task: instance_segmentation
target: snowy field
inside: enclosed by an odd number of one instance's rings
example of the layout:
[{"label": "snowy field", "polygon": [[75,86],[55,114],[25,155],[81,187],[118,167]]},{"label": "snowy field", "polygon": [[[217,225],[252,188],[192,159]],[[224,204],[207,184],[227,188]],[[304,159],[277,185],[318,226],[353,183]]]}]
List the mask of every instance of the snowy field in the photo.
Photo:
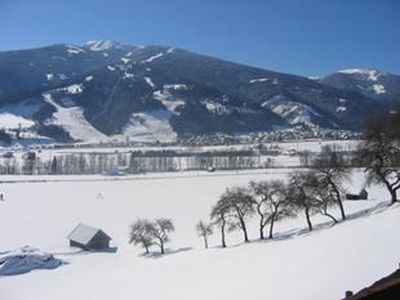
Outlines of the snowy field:
[{"label": "snowy field", "polygon": [[[209,173],[188,172],[183,175],[169,174],[159,174],[125,177],[115,181],[103,176],[85,176],[29,177],[25,176],[3,177],[0,190],[5,196],[5,201],[0,203],[0,253],[28,245],[52,254],[68,263],[54,270],[38,270],[22,275],[0,277],[0,300],[112,300],[138,299],[145,300],[216,299],[220,300],[267,299],[305,299],[342,299],[346,290],[356,291],[393,271],[400,260],[399,217],[400,207],[384,208],[382,202],[388,199],[388,194],[379,187],[369,188],[371,201],[346,202],[346,208],[351,217],[349,221],[331,228],[326,218],[314,217],[313,221],[319,229],[312,233],[303,233],[306,226],[304,218],[286,220],[277,226],[277,237],[275,241],[258,242],[257,218],[250,225],[249,234],[252,240],[250,244],[242,245],[240,234],[228,234],[227,241],[229,248],[219,249],[219,236],[217,232],[210,241],[211,249],[203,250],[203,241],[196,236],[194,226],[201,219],[207,220],[212,206],[227,186],[245,185],[251,180],[284,179],[287,171],[283,170],[266,171],[221,172]],[[128,244],[129,225],[139,217],[171,217],[176,227],[167,255],[146,257],[142,255],[143,250]],[[101,228],[113,238],[112,246],[117,248],[116,253],[83,253],[68,247],[67,235],[80,222]],[[362,172],[355,172],[347,187],[354,189],[363,188],[364,180]],[[369,213],[359,213],[369,209]]]}]

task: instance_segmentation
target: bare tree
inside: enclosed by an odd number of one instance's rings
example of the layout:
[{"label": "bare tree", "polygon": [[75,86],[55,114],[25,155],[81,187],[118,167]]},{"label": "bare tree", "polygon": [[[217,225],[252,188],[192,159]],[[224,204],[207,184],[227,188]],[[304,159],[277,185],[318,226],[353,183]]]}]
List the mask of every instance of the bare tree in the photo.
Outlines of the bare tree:
[{"label": "bare tree", "polygon": [[286,195],[286,188],[284,183],[278,179],[270,182],[265,181],[259,182],[250,182],[250,190],[253,195],[254,203],[257,212],[259,216],[259,229],[260,239],[264,239],[264,229],[268,223],[269,225],[269,238],[273,239],[273,231],[275,223],[283,218],[293,215],[292,211],[289,206]]},{"label": "bare tree", "polygon": [[153,237],[150,230],[154,226],[149,222],[151,221],[145,220],[140,219],[131,225],[130,238],[129,243],[133,243],[135,245],[141,245],[146,250],[146,254],[150,253],[149,252],[150,247],[154,244]]},{"label": "bare tree", "polygon": [[311,174],[312,173],[308,172],[295,171],[290,174],[289,178],[288,193],[288,200],[291,204],[293,208],[304,211],[304,212],[309,230],[312,231],[313,227],[311,220],[311,215],[320,212],[320,203],[313,195],[312,186],[310,183],[311,179]]},{"label": "bare tree", "polygon": [[300,161],[301,166],[305,167],[309,167],[310,162],[312,154],[309,150],[305,150],[300,152],[299,151]]},{"label": "bare tree", "polygon": [[221,197],[221,201],[225,202],[228,208],[230,230],[235,230],[233,229],[239,228],[243,233],[244,238],[244,242],[249,242],[247,229],[246,222],[246,218],[251,216],[254,212],[254,200],[246,188],[238,187],[234,187],[230,189],[227,189],[225,193]]},{"label": "bare tree", "polygon": [[358,156],[362,165],[365,166],[365,171],[367,175],[367,183],[370,184],[374,183],[384,185],[387,189],[391,196],[391,204],[394,204],[397,200],[397,192],[400,188],[400,140],[399,135],[400,127],[400,123],[397,118],[387,116],[384,118],[371,118],[366,124],[364,134],[365,142],[360,145]]},{"label": "bare tree", "polygon": [[161,254],[165,254],[165,243],[169,242],[170,240],[169,234],[173,232],[175,229],[171,219],[160,218],[149,224],[148,223],[148,228],[147,230],[149,231],[150,235],[153,239],[154,244],[155,244],[160,247],[160,250]]},{"label": "bare tree", "polygon": [[212,224],[209,224],[202,221],[199,221],[197,225],[196,224],[196,229],[198,236],[203,238],[205,247],[207,250],[208,246],[208,238],[213,232],[212,228]]},{"label": "bare tree", "polygon": [[308,195],[312,200],[309,202],[313,203],[313,208],[316,213],[317,209],[319,213],[331,219],[334,223],[334,224],[338,223],[337,219],[333,215],[329,213],[328,209],[332,206],[337,203],[336,195],[334,190],[332,190],[330,185],[327,180],[321,180],[321,179],[318,173],[314,171],[308,172],[306,182],[304,183],[304,187],[307,191]]},{"label": "bare tree", "polygon": [[229,212],[229,207],[228,203],[225,199],[221,198],[212,209],[210,217],[214,224],[218,226],[220,228],[221,232],[221,244],[224,249],[226,246],[226,242],[225,238],[226,234],[225,231],[228,224],[227,220]]},{"label": "bare tree", "polygon": [[317,176],[319,181],[323,182],[328,191],[327,191],[331,198],[333,197],[334,202],[336,202],[339,207],[341,214],[342,220],[346,219],[345,209],[344,208],[342,198],[341,199],[343,181],[350,179],[350,170],[347,166],[342,156],[336,151],[330,147],[327,147],[318,158],[314,160],[312,166],[316,171],[315,175]]}]

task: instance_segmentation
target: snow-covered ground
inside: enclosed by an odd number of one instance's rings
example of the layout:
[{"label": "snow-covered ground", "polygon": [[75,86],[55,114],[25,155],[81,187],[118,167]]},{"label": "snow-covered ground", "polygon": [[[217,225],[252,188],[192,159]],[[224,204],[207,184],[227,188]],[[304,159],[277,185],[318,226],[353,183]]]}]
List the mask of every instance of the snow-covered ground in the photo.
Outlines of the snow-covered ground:
[{"label": "snow-covered ground", "polygon": [[[369,189],[371,201],[346,202],[347,211],[355,218],[332,228],[327,226],[312,233],[300,234],[306,225],[302,218],[284,221],[277,226],[277,239],[273,241],[257,242],[257,218],[250,225],[250,236],[253,242],[243,246],[240,234],[229,234],[227,240],[229,246],[226,250],[218,247],[219,237],[217,233],[210,242],[212,249],[204,250],[202,242],[195,234],[194,226],[199,219],[207,219],[211,208],[225,188],[234,185],[245,185],[251,180],[286,178],[286,170],[223,172],[209,173],[193,172],[178,176],[174,174],[142,175],[110,180],[103,176],[61,176],[36,178],[42,180],[56,179],[54,182],[25,182],[36,177],[1,177],[3,181],[9,180],[21,182],[0,184],[0,190],[5,196],[5,201],[0,203],[0,253],[29,244],[68,263],[54,270],[37,270],[23,275],[0,277],[0,299],[15,300],[78,299],[117,300],[132,299],[150,300],[167,299],[285,299],[342,299],[345,290],[357,290],[394,270],[399,260],[400,244],[398,237],[399,217],[399,207],[384,209],[380,204],[389,197],[383,189],[376,187]],[[167,255],[147,257],[142,256],[143,251],[128,244],[129,225],[139,217],[165,217],[173,219],[176,229]],[[80,222],[101,228],[113,238],[112,245],[118,249],[115,253],[82,253],[68,247],[67,234]],[[360,188],[365,184],[362,173],[356,172],[347,187]],[[358,212],[369,208],[371,212],[368,217],[362,216],[355,217]],[[313,217],[314,224],[329,221],[325,218]]]},{"label": "snow-covered ground", "polygon": [[[66,108],[56,103],[52,98],[51,94],[47,93],[48,94],[43,94],[44,101],[54,106],[57,111],[53,114],[53,118],[48,121],[48,123],[60,126],[64,128],[71,136],[73,138],[77,140],[92,141],[96,141],[107,140],[108,137],[93,127],[86,119],[83,114],[82,108],[75,106],[70,107]],[[79,92],[81,88],[77,85],[74,85],[67,88],[69,92],[74,93]]]}]

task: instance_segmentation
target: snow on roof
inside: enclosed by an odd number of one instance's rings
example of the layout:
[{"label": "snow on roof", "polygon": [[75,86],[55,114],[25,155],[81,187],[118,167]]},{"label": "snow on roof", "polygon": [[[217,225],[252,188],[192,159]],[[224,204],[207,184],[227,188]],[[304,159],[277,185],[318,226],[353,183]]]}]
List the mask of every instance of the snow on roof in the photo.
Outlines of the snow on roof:
[{"label": "snow on roof", "polygon": [[96,228],[83,224],[78,224],[78,226],[68,235],[68,239],[85,245],[91,241],[91,240],[101,229]]}]

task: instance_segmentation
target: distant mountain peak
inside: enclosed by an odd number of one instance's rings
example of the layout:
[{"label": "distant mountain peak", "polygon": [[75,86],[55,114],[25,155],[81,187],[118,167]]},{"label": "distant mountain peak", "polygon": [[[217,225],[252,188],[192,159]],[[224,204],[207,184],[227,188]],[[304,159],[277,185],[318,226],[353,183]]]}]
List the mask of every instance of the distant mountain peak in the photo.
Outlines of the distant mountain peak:
[{"label": "distant mountain peak", "polygon": [[359,75],[367,77],[369,80],[373,81],[377,81],[379,77],[379,76],[387,74],[385,73],[375,69],[361,68],[351,68],[347,69],[339,70],[338,73],[354,75]]},{"label": "distant mountain peak", "polygon": [[108,40],[93,40],[85,43],[84,46],[87,49],[93,51],[103,51],[118,48],[120,48],[122,45],[116,42],[115,42]]}]

